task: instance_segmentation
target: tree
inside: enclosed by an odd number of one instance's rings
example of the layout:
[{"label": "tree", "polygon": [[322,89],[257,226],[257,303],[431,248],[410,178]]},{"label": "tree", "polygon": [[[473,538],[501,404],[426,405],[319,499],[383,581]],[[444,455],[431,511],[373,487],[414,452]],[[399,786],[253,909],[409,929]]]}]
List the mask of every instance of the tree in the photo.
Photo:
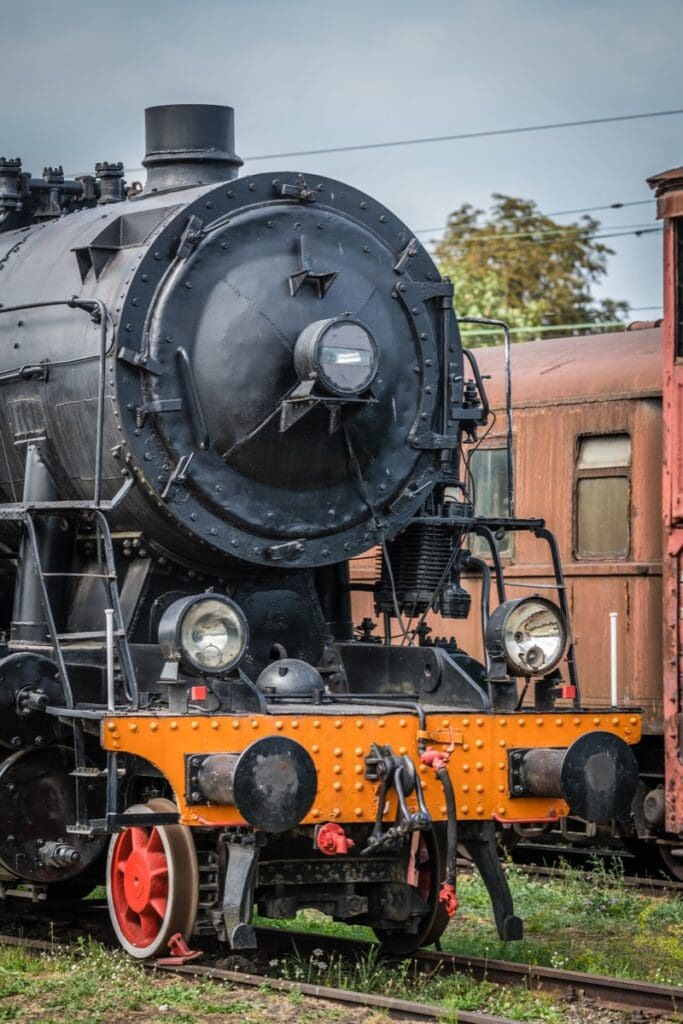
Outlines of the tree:
[{"label": "tree", "polygon": [[[501,319],[516,328],[580,324],[597,325],[575,333],[584,333],[625,318],[629,309],[627,302],[594,298],[590,288],[607,273],[607,257],[614,252],[594,237],[601,224],[593,218],[584,215],[577,223],[560,224],[541,213],[534,201],[494,193],[490,216],[466,203],[450,215],[444,236],[434,249],[442,274],[450,277],[454,285],[456,311],[461,316],[480,316]],[[499,344],[500,336],[486,331],[468,333],[468,344]],[[527,340],[545,333],[541,330],[513,333],[513,340]]]}]

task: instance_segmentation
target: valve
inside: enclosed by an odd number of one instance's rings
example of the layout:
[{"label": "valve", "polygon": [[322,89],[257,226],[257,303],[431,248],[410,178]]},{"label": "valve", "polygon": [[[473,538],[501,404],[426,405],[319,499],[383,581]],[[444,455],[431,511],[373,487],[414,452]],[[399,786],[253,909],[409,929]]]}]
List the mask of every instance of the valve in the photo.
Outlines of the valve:
[{"label": "valve", "polygon": [[446,768],[449,760],[449,751],[439,751],[434,748],[427,748],[420,756],[421,763],[431,768],[438,773],[441,769]]},{"label": "valve", "polygon": [[439,902],[443,904],[449,918],[455,915],[458,907],[458,899],[456,894],[455,885],[451,883],[444,882],[441,887],[439,894]]},{"label": "valve", "polygon": [[316,844],[319,850],[324,854],[330,856],[338,854],[347,854],[349,850],[355,846],[355,842],[346,835],[343,828],[336,823],[328,822],[320,827],[316,835]]}]

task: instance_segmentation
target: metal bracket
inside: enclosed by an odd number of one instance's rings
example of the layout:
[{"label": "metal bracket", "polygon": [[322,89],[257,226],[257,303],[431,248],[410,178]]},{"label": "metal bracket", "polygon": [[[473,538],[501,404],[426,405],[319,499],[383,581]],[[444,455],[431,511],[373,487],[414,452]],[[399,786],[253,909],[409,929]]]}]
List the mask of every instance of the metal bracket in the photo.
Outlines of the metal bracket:
[{"label": "metal bracket", "polygon": [[120,347],[118,354],[118,359],[134,367],[147,372],[156,376],[161,376],[164,371],[163,366],[156,360],[150,356],[125,347]]},{"label": "metal bracket", "polygon": [[224,837],[228,847],[228,861],[225,875],[222,904],[222,915],[227,939],[232,949],[256,949],[256,939],[254,927],[251,923],[255,881],[259,850],[254,833],[241,836]]},{"label": "metal bracket", "polygon": [[[337,271],[318,272],[313,270],[311,256],[306,250],[304,234],[299,235],[300,269],[289,276],[288,280],[291,297],[295,297],[305,283],[311,284],[317,292],[318,298],[322,299],[329,289],[338,275]],[[283,186],[285,188],[290,186]]]},{"label": "metal bracket", "polygon": [[186,227],[181,236],[175,255],[176,259],[182,260],[188,257],[197,246],[204,236],[201,230],[204,222],[198,217],[193,215],[189,219]]},{"label": "metal bracket", "polygon": [[181,411],[183,407],[183,402],[181,398],[175,398],[173,399],[160,399],[147,402],[140,406],[136,410],[136,426],[140,429],[144,424],[147,414],[164,414],[170,412],[174,412]]},{"label": "metal bracket", "polygon": [[181,456],[171,473],[161,493],[161,497],[164,501],[169,500],[172,486],[179,485],[185,483],[188,473],[191,464],[195,453],[191,453]]}]

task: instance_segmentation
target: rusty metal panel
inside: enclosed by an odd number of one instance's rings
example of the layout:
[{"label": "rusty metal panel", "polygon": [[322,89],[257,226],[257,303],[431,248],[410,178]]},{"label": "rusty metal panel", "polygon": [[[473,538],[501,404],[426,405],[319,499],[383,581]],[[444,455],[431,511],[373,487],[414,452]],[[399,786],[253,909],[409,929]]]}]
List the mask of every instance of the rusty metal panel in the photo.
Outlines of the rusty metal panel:
[{"label": "rusty metal panel", "polygon": [[[618,399],[660,395],[662,388],[661,344],[661,328],[656,328],[579,337],[557,338],[512,345],[512,386],[514,407],[518,409],[529,406],[602,402]],[[501,347],[477,349],[475,353],[482,373],[492,375],[486,384],[492,407],[499,410],[504,405],[503,352]]]}]

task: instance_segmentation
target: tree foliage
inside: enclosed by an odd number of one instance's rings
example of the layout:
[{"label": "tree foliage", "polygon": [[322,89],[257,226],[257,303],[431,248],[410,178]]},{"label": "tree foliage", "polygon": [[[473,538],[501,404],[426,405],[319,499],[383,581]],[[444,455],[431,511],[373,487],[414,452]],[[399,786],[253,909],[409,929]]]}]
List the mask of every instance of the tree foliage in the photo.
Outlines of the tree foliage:
[{"label": "tree foliage", "polygon": [[[454,284],[456,310],[460,316],[480,316],[500,319],[517,328],[579,324],[601,325],[623,319],[629,310],[626,302],[594,298],[592,288],[607,272],[607,257],[614,252],[594,237],[600,226],[599,221],[586,215],[573,224],[560,224],[541,213],[534,201],[494,193],[490,215],[465,203],[450,215],[444,236],[434,249],[442,274],[449,276]],[[483,332],[468,335],[468,343],[499,343],[499,337]],[[545,333],[539,330],[513,334],[514,340],[527,340]]]}]

